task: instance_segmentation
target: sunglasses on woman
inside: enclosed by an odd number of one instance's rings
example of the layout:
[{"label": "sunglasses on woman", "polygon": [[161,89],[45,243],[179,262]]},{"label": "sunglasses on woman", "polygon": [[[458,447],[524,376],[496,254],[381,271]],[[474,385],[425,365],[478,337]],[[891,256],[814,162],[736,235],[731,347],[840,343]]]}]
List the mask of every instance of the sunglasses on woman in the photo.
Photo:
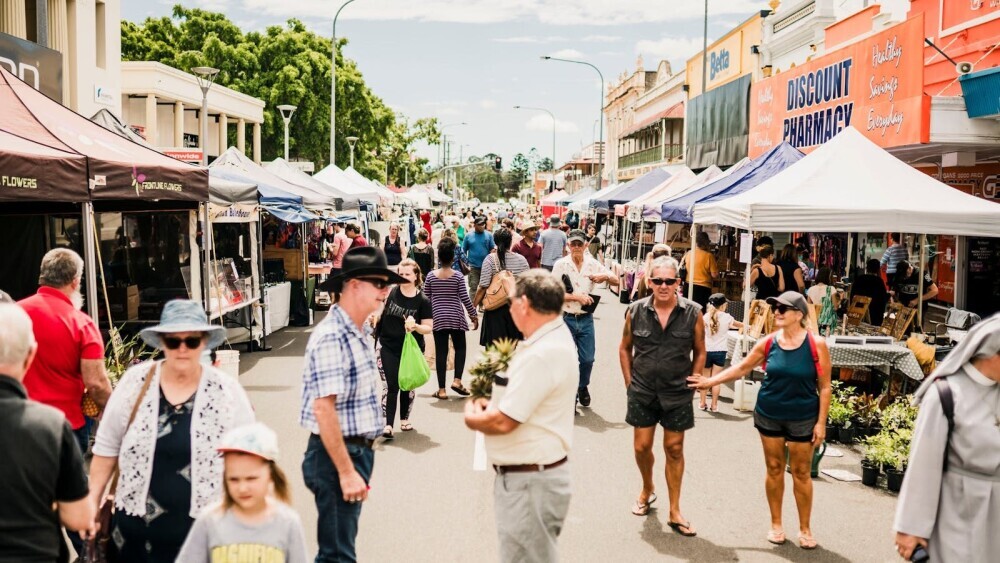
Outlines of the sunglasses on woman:
[{"label": "sunglasses on woman", "polygon": [[189,349],[195,349],[201,346],[204,339],[204,336],[191,336],[183,338],[170,336],[163,336],[162,340],[164,347],[170,350],[175,350],[179,348],[182,343]]},{"label": "sunglasses on woman", "polygon": [[678,278],[650,278],[649,282],[655,286],[665,285],[669,287],[674,285],[678,283]]},{"label": "sunglasses on woman", "polygon": [[770,306],[772,313],[778,313],[783,315],[790,311],[794,311],[798,309],[782,304],[774,304]]}]

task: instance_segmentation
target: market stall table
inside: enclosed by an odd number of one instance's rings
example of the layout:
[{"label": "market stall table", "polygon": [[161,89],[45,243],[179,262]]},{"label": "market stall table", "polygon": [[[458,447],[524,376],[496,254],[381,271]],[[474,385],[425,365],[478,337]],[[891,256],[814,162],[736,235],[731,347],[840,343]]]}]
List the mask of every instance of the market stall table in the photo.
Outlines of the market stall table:
[{"label": "market stall table", "polygon": [[[873,344],[857,345],[830,342],[827,338],[832,367],[855,368],[875,368],[888,375],[892,369],[898,370],[911,379],[921,381],[925,376],[913,352],[901,342],[888,345],[877,345]],[[739,362],[744,355],[741,340],[747,343],[749,349],[758,342],[756,338],[731,331],[727,338],[728,357],[733,364]]]},{"label": "market stall table", "polygon": [[310,276],[329,275],[332,269],[332,263],[310,263],[308,267],[308,273]]}]

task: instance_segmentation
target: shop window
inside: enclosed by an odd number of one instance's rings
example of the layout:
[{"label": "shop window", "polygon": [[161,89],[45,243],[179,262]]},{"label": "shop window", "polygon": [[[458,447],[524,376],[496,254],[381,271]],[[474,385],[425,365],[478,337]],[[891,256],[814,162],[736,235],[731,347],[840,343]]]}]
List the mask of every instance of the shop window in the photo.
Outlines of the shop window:
[{"label": "shop window", "polygon": [[25,9],[26,37],[24,38],[29,41],[37,43],[38,41],[37,30],[38,30],[36,0],[23,0]]}]

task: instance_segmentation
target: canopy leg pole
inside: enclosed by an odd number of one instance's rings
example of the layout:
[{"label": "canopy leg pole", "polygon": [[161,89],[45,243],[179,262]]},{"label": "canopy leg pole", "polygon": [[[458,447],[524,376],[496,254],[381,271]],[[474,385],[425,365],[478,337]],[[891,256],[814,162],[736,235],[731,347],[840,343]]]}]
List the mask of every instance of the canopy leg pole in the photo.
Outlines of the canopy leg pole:
[{"label": "canopy leg pole", "polygon": [[920,245],[920,263],[918,285],[918,308],[917,312],[918,326],[921,333],[923,332],[923,296],[926,289],[923,284],[925,273],[926,251],[926,234],[921,234]]},{"label": "canopy leg pole", "polygon": [[640,221],[639,241],[639,245],[637,255],[637,261],[641,261],[644,260],[644,252],[643,254],[644,246],[643,242],[644,234],[644,227],[645,223],[642,221]]},{"label": "canopy leg pole", "polygon": [[211,317],[211,293],[210,262],[213,244],[210,218],[207,203],[200,204],[202,227],[202,245],[203,257],[202,268],[203,290],[204,308]]},{"label": "canopy leg pole", "polygon": [[87,302],[86,302],[88,314],[95,322],[99,322],[98,315],[97,274],[95,254],[95,245],[100,243],[95,238],[93,203],[87,202],[81,205],[83,241],[83,249],[85,264],[84,270],[86,279]]},{"label": "canopy leg pole", "polygon": [[687,280],[688,286],[688,299],[693,301],[693,294],[694,284],[693,280],[695,268],[697,263],[695,250],[696,250],[697,225],[692,222],[690,237],[689,263]]},{"label": "canopy leg pole", "polygon": [[845,269],[845,277],[850,278],[852,265],[854,260],[854,240],[853,233],[848,233],[847,250],[847,257]]},{"label": "canopy leg pole", "polygon": [[[746,263],[743,283],[744,289],[742,294],[744,303],[744,311],[743,320],[744,328],[742,332],[745,336],[749,334],[749,321],[751,302],[748,284],[751,273],[752,259]],[[749,346],[747,346],[748,342],[743,341],[744,346],[743,350],[744,354],[748,353]],[[737,228],[736,235],[736,241],[740,240],[739,231]]]}]

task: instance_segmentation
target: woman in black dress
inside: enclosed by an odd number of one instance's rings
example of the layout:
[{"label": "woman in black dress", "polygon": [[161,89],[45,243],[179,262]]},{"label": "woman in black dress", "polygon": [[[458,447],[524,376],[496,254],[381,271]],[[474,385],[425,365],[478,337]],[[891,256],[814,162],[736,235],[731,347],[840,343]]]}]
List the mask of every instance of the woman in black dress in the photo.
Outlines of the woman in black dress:
[{"label": "woman in black dress", "polygon": [[[480,283],[474,299],[474,306],[478,307],[482,302],[495,274],[505,270],[516,276],[530,268],[524,256],[510,252],[512,241],[512,235],[508,230],[502,228],[494,234],[495,252],[488,255],[482,264]],[[481,328],[480,344],[485,347],[490,346],[496,340],[506,338],[516,340],[522,340],[523,336],[514,323],[510,313],[510,305],[508,303],[490,311],[485,311]]]},{"label": "woman in black dress", "polygon": [[403,258],[406,254],[405,245],[399,235],[400,228],[398,224],[394,223],[389,226],[389,233],[385,238],[383,246],[383,250],[386,256],[387,262],[390,267],[399,265]]},{"label": "woman in black dress", "polygon": [[407,257],[413,260],[419,265],[422,275],[425,276],[434,268],[434,248],[429,244],[430,232],[425,229],[420,229],[417,233],[417,243],[410,247]]}]

